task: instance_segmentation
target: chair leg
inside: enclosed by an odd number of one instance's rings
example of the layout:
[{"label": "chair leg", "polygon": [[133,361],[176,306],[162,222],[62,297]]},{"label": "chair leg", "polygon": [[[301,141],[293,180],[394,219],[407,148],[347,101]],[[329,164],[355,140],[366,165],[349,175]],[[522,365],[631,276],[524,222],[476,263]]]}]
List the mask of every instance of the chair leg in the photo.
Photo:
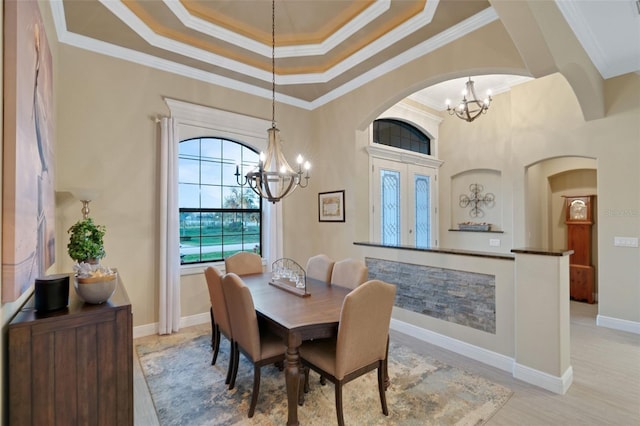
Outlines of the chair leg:
[{"label": "chair leg", "polygon": [[378,370],[378,385],[383,415],[388,416],[388,410],[387,406],[385,390],[386,388],[385,384],[386,370],[386,361],[379,361]]},{"label": "chair leg", "polygon": [[309,389],[308,383],[309,371],[309,367],[303,366],[302,368],[304,373],[301,377],[302,384],[299,388],[298,395],[298,405],[303,407],[305,398],[305,393],[308,393]]},{"label": "chair leg", "polygon": [[343,410],[342,403],[342,384],[339,380],[335,384],[335,400],[336,410],[337,416],[338,426],[344,426]]},{"label": "chair leg", "polygon": [[225,380],[225,384],[229,385],[231,380],[231,376],[232,374],[235,351],[235,344],[233,340],[230,340],[230,350],[229,359],[228,370],[227,375]]},{"label": "chair leg", "polygon": [[213,356],[211,365],[215,365],[219,352],[220,343],[221,337],[220,329],[218,325],[216,324],[214,325],[213,334],[214,339]]},{"label": "chair leg", "polygon": [[239,350],[236,342],[234,342],[233,356],[232,359],[233,360],[232,367],[231,380],[230,378],[229,390],[232,390],[234,387],[238,369],[239,359]]},{"label": "chair leg", "polygon": [[305,366],[304,369],[304,381],[305,379],[304,388],[304,393],[308,393],[309,391],[309,376],[310,368]]},{"label": "chair leg", "polygon": [[261,371],[261,367],[254,363],[254,381],[252,397],[248,415],[249,418],[253,417],[258,397],[260,385]]},{"label": "chair leg", "polygon": [[213,349],[215,346],[215,336],[214,332],[215,324],[212,307],[210,307],[210,315],[212,331],[212,341],[211,343]]},{"label": "chair leg", "polygon": [[322,386],[326,385],[326,378],[324,376],[320,375],[320,383]]}]

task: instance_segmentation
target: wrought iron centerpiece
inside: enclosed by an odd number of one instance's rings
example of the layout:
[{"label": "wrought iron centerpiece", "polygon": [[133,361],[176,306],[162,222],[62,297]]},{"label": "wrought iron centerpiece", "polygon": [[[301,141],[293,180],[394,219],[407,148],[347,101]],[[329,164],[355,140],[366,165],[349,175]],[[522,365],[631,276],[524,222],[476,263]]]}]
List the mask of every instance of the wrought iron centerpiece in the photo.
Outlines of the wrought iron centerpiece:
[{"label": "wrought iron centerpiece", "polygon": [[459,196],[459,203],[460,207],[465,208],[470,206],[469,216],[473,218],[479,218],[484,216],[484,211],[480,208],[483,207],[492,208],[495,204],[495,196],[491,193],[482,194],[484,189],[483,185],[475,183],[469,186],[470,193],[469,195],[463,194]]}]

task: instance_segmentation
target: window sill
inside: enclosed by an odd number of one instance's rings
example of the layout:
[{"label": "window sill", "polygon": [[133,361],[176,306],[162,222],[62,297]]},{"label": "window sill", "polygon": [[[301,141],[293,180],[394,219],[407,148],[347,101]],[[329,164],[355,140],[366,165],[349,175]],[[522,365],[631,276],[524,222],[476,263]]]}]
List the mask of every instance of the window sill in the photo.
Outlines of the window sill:
[{"label": "window sill", "polygon": [[[180,268],[180,275],[185,276],[203,274],[205,269],[210,266],[217,268],[221,273],[226,273],[224,261],[219,261],[215,262],[181,265]],[[266,264],[266,259],[262,258],[263,268]]]}]

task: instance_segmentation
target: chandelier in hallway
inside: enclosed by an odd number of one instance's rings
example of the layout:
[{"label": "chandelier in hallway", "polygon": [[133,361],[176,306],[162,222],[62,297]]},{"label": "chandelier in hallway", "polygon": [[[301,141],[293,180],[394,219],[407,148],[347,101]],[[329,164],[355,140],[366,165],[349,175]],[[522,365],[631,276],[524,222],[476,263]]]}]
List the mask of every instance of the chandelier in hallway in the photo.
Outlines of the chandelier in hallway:
[{"label": "chandelier in hallway", "polygon": [[235,174],[239,186],[248,184],[257,195],[274,204],[294,192],[297,187],[304,188],[308,186],[310,163],[304,160],[301,155],[297,155],[297,170],[293,169],[288,163],[282,151],[279,130],[276,126],[275,117],[275,0],[272,0],[272,126],[268,131],[268,143],[266,155],[263,151],[260,154],[258,166],[247,173],[242,180],[238,165]]},{"label": "chandelier in hallway", "polygon": [[446,100],[447,110],[450,115],[454,115],[468,122],[471,122],[481,115],[486,113],[492,100],[490,90],[487,91],[487,95],[484,100],[480,101],[476,95],[473,81],[472,81],[470,76],[466,84],[466,86],[462,93],[463,98],[458,105],[454,108],[451,107],[451,103],[449,99]]}]

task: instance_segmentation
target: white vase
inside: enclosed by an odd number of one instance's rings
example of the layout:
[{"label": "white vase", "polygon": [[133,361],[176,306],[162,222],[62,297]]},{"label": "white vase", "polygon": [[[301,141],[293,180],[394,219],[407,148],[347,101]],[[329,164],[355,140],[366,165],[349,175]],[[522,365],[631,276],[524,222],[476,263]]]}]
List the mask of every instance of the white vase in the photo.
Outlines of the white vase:
[{"label": "white vase", "polygon": [[77,294],[81,299],[87,303],[96,304],[100,304],[105,302],[112,296],[115,291],[117,282],[117,275],[115,272],[109,275],[98,277],[91,277],[83,278],[75,276],[74,285]]}]

